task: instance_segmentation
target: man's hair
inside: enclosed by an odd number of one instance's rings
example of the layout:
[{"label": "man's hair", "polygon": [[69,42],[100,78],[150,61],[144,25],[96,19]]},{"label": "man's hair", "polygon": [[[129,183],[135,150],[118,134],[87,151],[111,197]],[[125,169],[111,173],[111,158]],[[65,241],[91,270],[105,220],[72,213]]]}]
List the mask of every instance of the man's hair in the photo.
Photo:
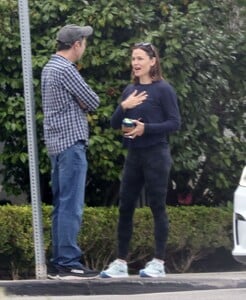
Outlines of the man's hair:
[{"label": "man's hair", "polygon": [[[64,42],[57,41],[57,51],[69,50],[73,45],[76,41],[72,44],[62,43]],[[84,37],[83,36],[80,40],[80,44],[81,43]]]}]

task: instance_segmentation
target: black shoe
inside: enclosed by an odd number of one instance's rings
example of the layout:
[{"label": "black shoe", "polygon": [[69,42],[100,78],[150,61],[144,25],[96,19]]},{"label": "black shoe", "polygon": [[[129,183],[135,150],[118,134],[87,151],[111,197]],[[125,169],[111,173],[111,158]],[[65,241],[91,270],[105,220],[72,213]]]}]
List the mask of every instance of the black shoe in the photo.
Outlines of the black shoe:
[{"label": "black shoe", "polygon": [[83,279],[95,278],[96,277],[99,275],[99,272],[94,270],[90,270],[90,269],[83,266],[80,268],[65,267],[63,266],[57,265],[53,265],[48,267],[48,278],[51,279],[64,280]]}]

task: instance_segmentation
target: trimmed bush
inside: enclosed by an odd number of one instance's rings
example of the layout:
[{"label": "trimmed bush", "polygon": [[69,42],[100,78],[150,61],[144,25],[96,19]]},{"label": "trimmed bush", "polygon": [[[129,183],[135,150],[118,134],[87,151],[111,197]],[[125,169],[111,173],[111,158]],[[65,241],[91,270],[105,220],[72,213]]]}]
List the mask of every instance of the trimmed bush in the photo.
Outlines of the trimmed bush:
[{"label": "trimmed bush", "polygon": [[[190,206],[188,207],[167,207],[170,225],[170,231],[167,248],[167,256],[166,264],[168,272],[188,272],[192,266],[193,263],[205,258],[210,254],[221,248],[231,252],[232,246],[232,209],[229,207],[214,207]],[[34,277],[34,265],[35,267],[33,236],[32,215],[31,206],[7,206],[0,207],[0,263],[2,267],[0,278],[11,278],[16,279],[30,277]],[[99,270],[103,268],[115,257],[117,243],[116,234],[118,215],[118,211],[117,207],[106,208],[104,207],[86,207],[85,210],[82,230],[79,236],[79,243],[84,251],[84,258],[87,265],[91,267]],[[134,273],[134,265],[142,265],[153,256],[153,223],[151,211],[147,206],[143,208],[137,208],[134,217],[134,230],[129,253],[129,264],[133,267],[129,269]],[[51,238],[50,234],[51,222],[51,206],[43,206],[44,245],[47,259],[51,256]]]}]

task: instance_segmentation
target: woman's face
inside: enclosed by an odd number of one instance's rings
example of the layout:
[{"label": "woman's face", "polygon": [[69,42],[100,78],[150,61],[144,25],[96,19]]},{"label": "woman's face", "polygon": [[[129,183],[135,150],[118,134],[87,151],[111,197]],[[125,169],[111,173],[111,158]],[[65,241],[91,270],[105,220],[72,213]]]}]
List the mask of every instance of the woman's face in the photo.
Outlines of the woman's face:
[{"label": "woman's face", "polygon": [[132,69],[134,76],[138,77],[140,83],[151,83],[152,81],[152,79],[149,73],[152,66],[154,66],[156,62],[156,58],[155,57],[151,58],[150,57],[145,51],[139,48],[132,50],[132,57],[131,61]]}]

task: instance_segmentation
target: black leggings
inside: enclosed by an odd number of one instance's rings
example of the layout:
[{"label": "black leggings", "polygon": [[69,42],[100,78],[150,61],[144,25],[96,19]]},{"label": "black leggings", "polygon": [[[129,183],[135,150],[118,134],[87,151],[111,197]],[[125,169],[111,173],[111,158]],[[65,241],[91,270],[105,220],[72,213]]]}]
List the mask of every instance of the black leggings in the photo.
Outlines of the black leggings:
[{"label": "black leggings", "polygon": [[165,251],[168,234],[168,219],[165,208],[168,180],[172,160],[168,146],[160,144],[146,148],[130,149],[127,156],[124,166],[123,175],[120,191],[120,202],[118,228],[118,258],[126,260],[128,254],[129,244],[132,235],[133,227],[133,216],[136,204],[143,186],[145,186],[146,195],[154,220],[155,252],[153,257],[164,260],[165,256]]}]

